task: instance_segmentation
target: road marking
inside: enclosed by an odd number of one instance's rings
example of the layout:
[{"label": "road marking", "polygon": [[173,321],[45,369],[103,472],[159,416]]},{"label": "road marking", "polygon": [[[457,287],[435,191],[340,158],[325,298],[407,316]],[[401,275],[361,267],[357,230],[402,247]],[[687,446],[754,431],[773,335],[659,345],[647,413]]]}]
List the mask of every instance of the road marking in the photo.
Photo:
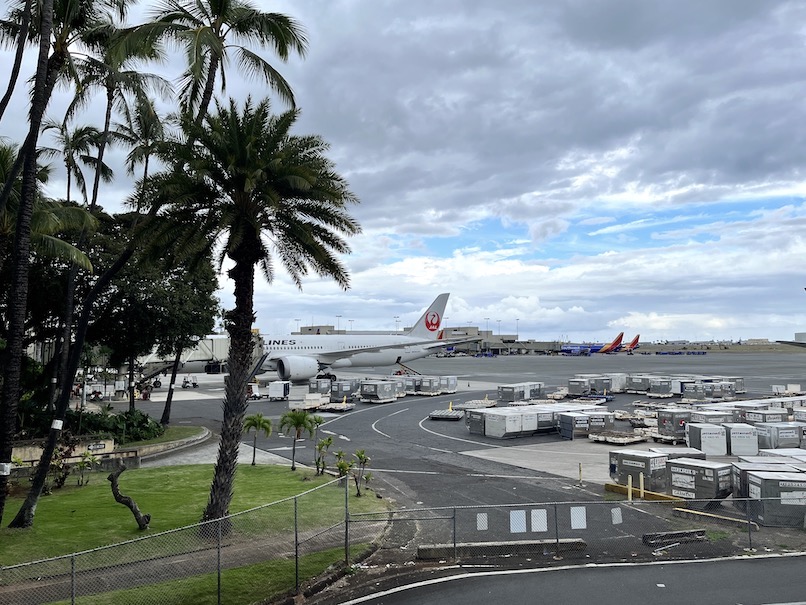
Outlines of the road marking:
[{"label": "road marking", "polygon": [[379,421],[385,420],[395,415],[403,412],[408,411],[409,408],[405,408],[396,411],[373,422],[371,426],[372,430],[388,439],[392,439],[391,436],[381,431],[376,426]]}]

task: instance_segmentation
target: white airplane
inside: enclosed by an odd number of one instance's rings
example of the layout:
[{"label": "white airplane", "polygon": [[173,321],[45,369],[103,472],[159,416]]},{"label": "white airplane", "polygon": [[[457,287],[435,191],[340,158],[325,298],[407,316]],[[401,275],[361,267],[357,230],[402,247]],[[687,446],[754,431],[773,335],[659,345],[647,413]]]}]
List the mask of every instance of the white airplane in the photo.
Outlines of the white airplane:
[{"label": "white airplane", "polygon": [[323,335],[294,335],[278,338],[266,338],[264,343],[266,358],[261,367],[262,372],[276,371],[280,380],[289,380],[293,382],[302,382],[333,369],[363,367],[389,366],[428,356],[443,347],[476,339],[442,340],[440,329],[449,294],[445,293],[439,295],[410,330],[400,334],[387,334],[357,335],[345,334]]}]

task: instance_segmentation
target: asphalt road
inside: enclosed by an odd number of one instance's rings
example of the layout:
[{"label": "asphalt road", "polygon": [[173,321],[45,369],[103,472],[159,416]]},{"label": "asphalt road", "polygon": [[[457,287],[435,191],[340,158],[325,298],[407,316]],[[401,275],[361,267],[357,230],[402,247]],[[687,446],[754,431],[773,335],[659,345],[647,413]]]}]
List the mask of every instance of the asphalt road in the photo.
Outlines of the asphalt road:
[{"label": "asphalt road", "polygon": [[[372,489],[395,502],[396,507],[426,507],[511,504],[562,501],[601,501],[603,483],[609,480],[607,453],[613,447],[582,440],[566,441],[553,434],[500,441],[469,433],[463,422],[427,420],[430,412],[468,399],[495,398],[498,385],[541,380],[551,391],[578,373],[635,372],[665,375],[694,374],[744,377],[750,396],[772,395],[772,385],[806,384],[806,354],[766,354],[710,353],[704,356],[665,356],[523,357],[427,359],[408,364],[423,374],[459,376],[460,393],[435,397],[407,397],[390,404],[358,404],[352,413],[323,415],[327,420],[319,429],[335,439],[331,453],[340,449],[349,454],[361,448],[371,457]],[[802,574],[780,575],[792,565],[802,565],[802,558],[768,563],[753,559],[750,570],[732,568],[726,561],[692,570],[678,564],[657,568],[587,568],[512,576],[485,576],[409,590],[362,603],[423,603],[441,598],[470,605],[495,600],[510,603],[528,603],[548,599],[565,603],[586,602],[593,599],[602,604],[651,599],[657,602],[757,603],[794,602],[806,595]],[[220,425],[223,376],[199,376],[199,389],[176,389],[171,422],[205,426],[216,432]],[[257,446],[265,461],[290,459],[291,438],[275,433],[270,438],[258,437]],[[259,412],[277,421],[288,408],[287,402],[251,401],[249,414]],[[138,407],[158,418],[163,408],[165,387],[155,391],[152,402],[138,402]],[[215,448],[209,447],[183,454],[183,462],[214,462]],[[313,465],[313,439],[297,444],[297,463]],[[624,394],[608,405],[612,408],[627,407],[637,396]],[[391,367],[359,374],[390,374]],[[296,387],[291,397],[301,397],[306,387]],[[251,435],[243,444],[252,445]]]},{"label": "asphalt road", "polygon": [[713,605],[803,604],[806,593],[806,579],[802,572],[804,557],[783,558],[596,567],[483,572],[470,572],[436,580],[426,580],[397,589],[363,598],[342,602],[346,605],[362,603],[369,605],[419,605],[423,603],[461,603],[465,605],[487,605],[491,603],[505,603],[509,605],[530,605],[534,603],[561,603],[565,605],[622,605],[630,603],[651,603],[655,605],[677,605],[685,603],[699,603]]}]

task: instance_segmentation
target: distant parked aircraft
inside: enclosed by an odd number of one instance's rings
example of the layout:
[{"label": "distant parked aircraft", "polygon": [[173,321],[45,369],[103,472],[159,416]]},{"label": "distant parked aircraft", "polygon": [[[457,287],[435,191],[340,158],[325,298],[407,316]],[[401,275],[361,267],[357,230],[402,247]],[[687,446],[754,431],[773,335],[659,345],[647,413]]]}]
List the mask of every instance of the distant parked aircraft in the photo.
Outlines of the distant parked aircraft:
[{"label": "distant parked aircraft", "polygon": [[578,356],[587,356],[596,353],[613,353],[618,351],[622,344],[624,333],[622,332],[610,343],[567,343],[561,345],[560,352],[563,355]]},{"label": "distant parked aircraft", "polygon": [[626,344],[619,348],[619,352],[623,351],[627,353],[631,355],[634,350],[640,347],[639,343],[640,335],[639,333],[631,342]]}]

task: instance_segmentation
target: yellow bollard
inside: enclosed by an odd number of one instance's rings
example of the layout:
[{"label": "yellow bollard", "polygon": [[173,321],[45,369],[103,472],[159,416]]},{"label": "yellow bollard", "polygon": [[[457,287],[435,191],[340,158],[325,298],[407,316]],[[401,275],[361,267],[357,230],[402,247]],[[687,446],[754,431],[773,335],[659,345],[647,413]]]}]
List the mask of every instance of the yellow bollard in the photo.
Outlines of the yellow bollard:
[{"label": "yellow bollard", "polygon": [[449,402],[449,406],[448,410],[451,411],[452,411],[452,402],[453,401]]},{"label": "yellow bollard", "polygon": [[644,473],[643,472],[639,474],[639,498],[644,499],[645,481]]},{"label": "yellow bollard", "polygon": [[582,482],[582,465],[583,464],[579,463],[579,483],[581,486]]},{"label": "yellow bollard", "polygon": [[633,485],[632,475],[628,475],[627,482],[628,501],[632,501],[632,497]]}]

